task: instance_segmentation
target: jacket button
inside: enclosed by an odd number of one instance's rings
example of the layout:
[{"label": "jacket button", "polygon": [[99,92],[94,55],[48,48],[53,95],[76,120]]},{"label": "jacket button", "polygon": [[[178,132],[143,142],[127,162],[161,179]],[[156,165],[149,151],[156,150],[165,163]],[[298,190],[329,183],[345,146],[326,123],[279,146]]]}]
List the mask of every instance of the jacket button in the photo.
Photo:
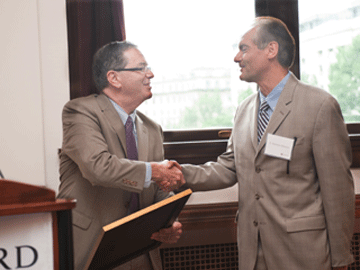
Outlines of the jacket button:
[{"label": "jacket button", "polygon": [[260,196],[257,192],[255,195],[256,200],[259,200],[260,198]]},{"label": "jacket button", "polygon": [[261,168],[260,167],[256,167],[255,169],[256,173],[260,173],[261,172]]},{"label": "jacket button", "polygon": [[257,221],[253,221],[254,226],[257,227],[258,226],[258,222]]}]

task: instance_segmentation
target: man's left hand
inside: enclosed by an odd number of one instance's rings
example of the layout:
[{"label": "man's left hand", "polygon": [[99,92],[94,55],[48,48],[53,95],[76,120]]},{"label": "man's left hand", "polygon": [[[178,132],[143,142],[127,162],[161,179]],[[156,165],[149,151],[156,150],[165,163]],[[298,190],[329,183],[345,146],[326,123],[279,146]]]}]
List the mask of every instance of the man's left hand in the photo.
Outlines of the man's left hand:
[{"label": "man's left hand", "polygon": [[169,244],[173,244],[177,242],[180,237],[182,233],[182,225],[180,222],[176,221],[175,221],[170,228],[166,228],[162,229],[158,232],[152,234],[151,239],[161,242]]}]

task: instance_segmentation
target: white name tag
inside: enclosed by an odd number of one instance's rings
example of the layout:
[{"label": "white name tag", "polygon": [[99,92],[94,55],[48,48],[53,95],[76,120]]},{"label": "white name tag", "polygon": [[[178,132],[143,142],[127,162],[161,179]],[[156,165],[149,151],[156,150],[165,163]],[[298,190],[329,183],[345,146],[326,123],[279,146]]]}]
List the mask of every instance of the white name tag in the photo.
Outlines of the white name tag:
[{"label": "white name tag", "polygon": [[283,159],[290,160],[295,140],[293,139],[288,138],[271,134],[268,134],[265,149],[265,154],[271,156]]}]

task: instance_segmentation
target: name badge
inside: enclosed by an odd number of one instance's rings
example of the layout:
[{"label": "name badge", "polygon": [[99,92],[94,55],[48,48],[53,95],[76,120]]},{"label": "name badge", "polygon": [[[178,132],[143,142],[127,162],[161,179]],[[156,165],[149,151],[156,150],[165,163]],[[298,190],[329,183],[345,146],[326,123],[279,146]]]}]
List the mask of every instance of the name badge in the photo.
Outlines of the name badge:
[{"label": "name badge", "polygon": [[290,160],[295,140],[293,139],[275,135],[271,134],[268,134],[265,149],[265,155],[266,155],[287,160]]}]

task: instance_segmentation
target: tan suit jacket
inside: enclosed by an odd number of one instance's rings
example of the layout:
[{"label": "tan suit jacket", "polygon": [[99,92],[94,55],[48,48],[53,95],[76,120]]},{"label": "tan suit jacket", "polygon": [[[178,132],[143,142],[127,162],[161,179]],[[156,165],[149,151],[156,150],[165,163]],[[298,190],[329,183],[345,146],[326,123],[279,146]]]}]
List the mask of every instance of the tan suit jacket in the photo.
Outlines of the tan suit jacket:
[{"label": "tan suit jacket", "polygon": [[[61,182],[58,197],[69,198],[75,198],[77,203],[73,213],[74,257],[76,270],[83,269],[89,254],[92,249],[101,227],[127,215],[131,192],[136,192],[140,194],[140,207],[144,208],[169,196],[153,184],[148,188],[143,188],[144,184],[146,169],[145,161],[162,161],[164,158],[162,130],[160,126],[138,111],[136,121],[136,125],[138,140],[139,161],[127,160],[125,131],[124,126],[118,114],[106,95],[100,94],[72,100],[64,106],[63,115],[63,141],[60,166],[60,178]],[[154,270],[162,269],[159,251],[155,249],[150,255]]]},{"label": "tan suit jacket", "polygon": [[[306,85],[299,81],[292,73],[285,86],[274,111],[265,134],[259,145],[257,141],[257,119],[259,103],[259,94],[254,94],[238,106],[234,122],[234,126],[227,150],[216,162],[211,162],[201,166],[183,165],[183,172],[189,187],[195,191],[224,188],[238,183],[239,191],[238,232],[239,270],[253,270],[256,260],[258,245],[258,235],[260,234],[265,259],[269,270],[329,270],[333,266],[343,266],[351,263],[353,259],[350,251],[354,220],[354,191],[353,180],[349,169],[351,162],[351,148],[347,132],[338,103],[331,95],[320,89]],[[290,161],[264,155],[267,133],[290,138],[297,138]],[[286,171],[289,163],[289,175]]]}]

